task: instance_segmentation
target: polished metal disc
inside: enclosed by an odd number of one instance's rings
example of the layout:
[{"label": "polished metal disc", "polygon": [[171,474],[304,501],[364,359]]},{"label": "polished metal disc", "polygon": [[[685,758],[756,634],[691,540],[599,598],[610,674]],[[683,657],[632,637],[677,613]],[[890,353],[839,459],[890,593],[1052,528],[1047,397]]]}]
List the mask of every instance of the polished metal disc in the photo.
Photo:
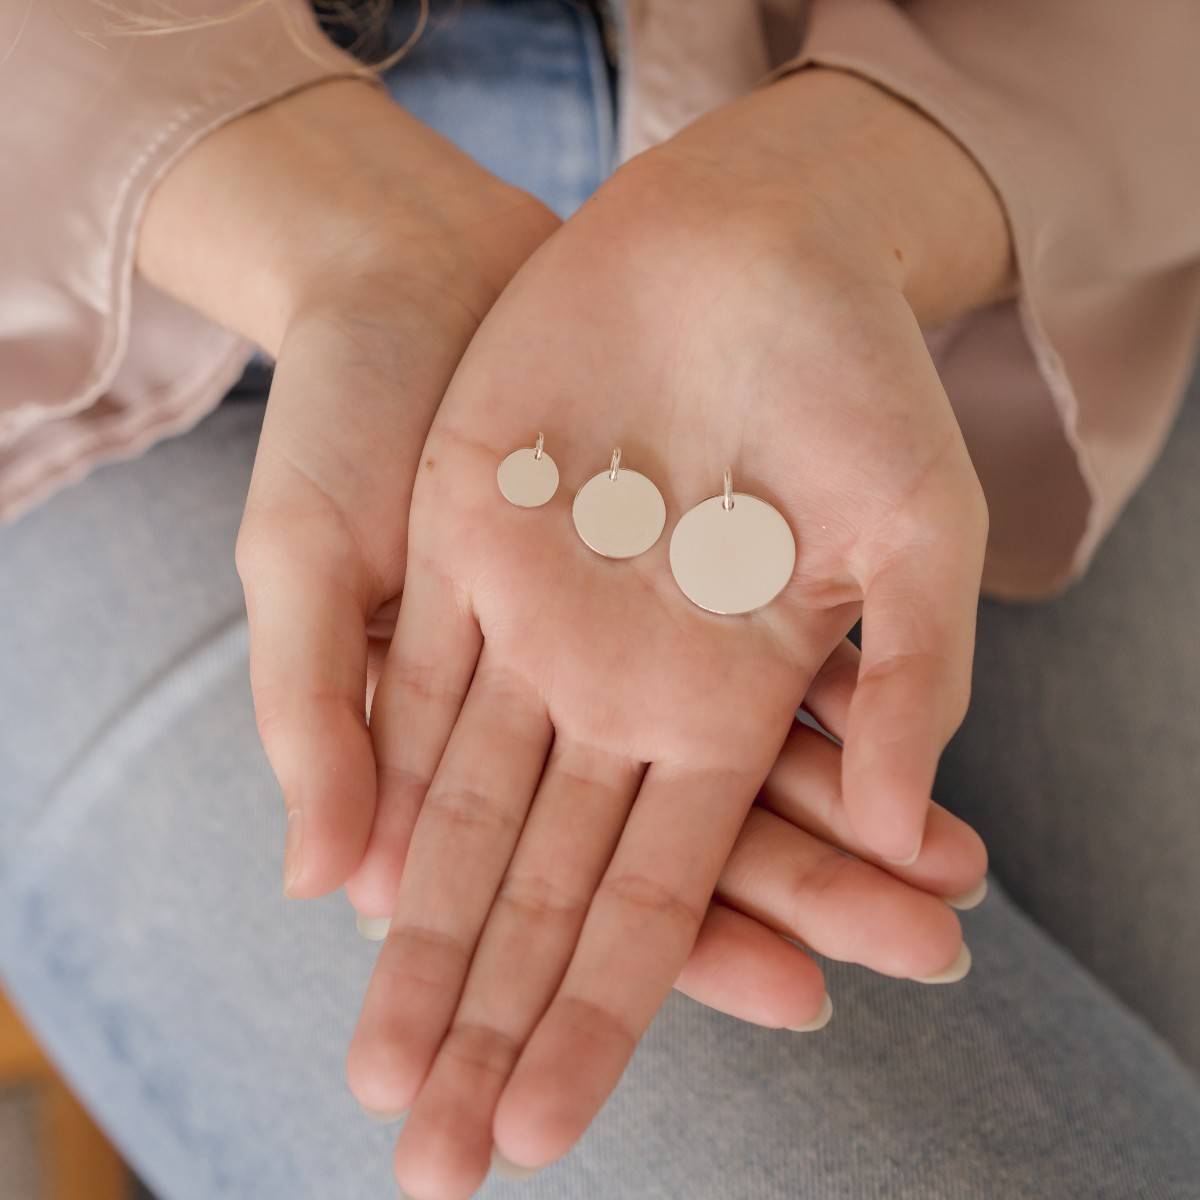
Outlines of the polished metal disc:
[{"label": "polished metal disc", "polygon": [[669,551],[671,569],[681,590],[693,603],[710,612],[725,615],[748,613],[764,606],[780,594],[792,576],[796,556],[795,539],[784,517],[771,505],[754,496],[732,492],[732,507],[726,508],[723,495],[705,500],[684,514],[672,534]]},{"label": "polished metal disc", "polygon": [[535,448],[523,448],[514,451],[503,459],[497,470],[497,481],[501,492],[510,503],[519,507],[528,508],[538,507],[548,502],[555,494],[559,484],[559,473],[555,462],[544,450],[539,453]]},{"label": "polished metal disc", "polygon": [[579,537],[595,552],[609,558],[622,559],[636,556],[651,548],[661,535],[666,519],[665,501],[655,484],[639,472],[622,468],[615,471],[605,470],[591,478],[581,487],[574,500],[572,514]]}]

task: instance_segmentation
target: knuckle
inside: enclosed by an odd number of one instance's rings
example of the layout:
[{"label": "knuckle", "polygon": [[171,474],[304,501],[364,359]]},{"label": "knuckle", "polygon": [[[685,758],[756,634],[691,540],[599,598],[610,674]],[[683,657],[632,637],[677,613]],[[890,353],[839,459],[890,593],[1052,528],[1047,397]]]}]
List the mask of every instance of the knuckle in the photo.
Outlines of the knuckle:
[{"label": "knuckle", "polygon": [[936,655],[926,651],[892,651],[863,664],[857,682],[857,687],[885,684],[899,674],[925,674],[933,664]]},{"label": "knuckle", "polygon": [[536,922],[551,920],[565,921],[574,924],[580,922],[586,911],[586,901],[575,892],[543,875],[516,873],[505,876],[497,896],[497,902]]},{"label": "knuckle", "polygon": [[327,728],[333,727],[348,719],[357,720],[357,714],[351,702],[338,690],[315,687],[303,690],[293,687],[273,676],[270,683],[265,682],[266,671],[256,672],[252,666],[251,681],[257,730],[264,744],[283,744],[287,737],[290,749],[300,754],[311,739],[311,725],[316,722]]},{"label": "knuckle", "polygon": [[294,738],[290,737],[294,727],[294,705],[278,687],[269,687],[260,682],[255,682],[252,674],[252,689],[256,728],[261,742],[278,777],[283,766],[283,756],[293,757],[297,749]]},{"label": "knuckle", "polygon": [[442,1049],[452,1059],[465,1066],[500,1079],[505,1079],[510,1075],[519,1055],[521,1046],[514,1037],[493,1026],[477,1023],[463,1022],[453,1025],[446,1037]]},{"label": "knuckle", "polygon": [[512,835],[519,831],[521,823],[517,816],[494,797],[480,789],[465,785],[443,786],[430,789],[426,803],[430,819],[438,820],[451,827],[458,834],[476,832],[493,836]]},{"label": "knuckle", "polygon": [[707,903],[700,905],[685,898],[675,889],[640,873],[627,872],[603,879],[597,893],[598,897],[628,909],[672,922],[685,931],[698,929],[707,909]]},{"label": "knuckle", "polygon": [[428,793],[430,781],[426,773],[405,765],[388,762],[377,754],[376,770],[378,803],[382,804],[397,800],[414,800],[418,802]]},{"label": "knuckle", "polygon": [[441,681],[441,672],[438,665],[420,661],[415,658],[401,658],[389,663],[387,680],[385,686],[389,691],[393,690],[407,702],[445,707],[461,702],[461,696],[457,690],[448,687]]},{"label": "knuckle", "polygon": [[791,909],[789,928],[802,929],[815,907],[825,902],[835,903],[836,894],[856,860],[829,851],[795,869],[788,890],[788,896]]},{"label": "knuckle", "polygon": [[603,1004],[580,996],[565,995],[555,1002],[559,1016],[571,1031],[595,1043],[617,1044],[625,1054],[631,1054],[638,1041],[638,1035],[622,1017]]},{"label": "knuckle", "polygon": [[459,977],[471,954],[465,945],[451,934],[423,926],[406,923],[391,927],[376,965],[376,973],[387,981],[385,987],[389,993],[401,996],[420,990],[436,993],[443,991]]}]

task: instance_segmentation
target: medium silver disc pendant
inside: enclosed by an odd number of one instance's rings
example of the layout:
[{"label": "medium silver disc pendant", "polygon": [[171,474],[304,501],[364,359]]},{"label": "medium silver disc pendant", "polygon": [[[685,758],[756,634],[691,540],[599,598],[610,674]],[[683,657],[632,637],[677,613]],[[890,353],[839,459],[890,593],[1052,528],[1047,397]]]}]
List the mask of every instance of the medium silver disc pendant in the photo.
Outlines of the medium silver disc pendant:
[{"label": "medium silver disc pendant", "polygon": [[791,578],[796,558],[795,540],[787,521],[773,506],[756,497],[738,492],[705,500],[685,513],[675,528],[670,542],[669,555],[672,572],[683,593],[700,608],[721,615],[744,614],[766,606],[780,594]]},{"label": "medium silver disc pendant", "polygon": [[559,483],[559,472],[556,464],[549,454],[534,448],[522,448],[512,452],[501,461],[497,470],[497,480],[501,493],[513,505],[524,508],[534,508],[546,504],[556,493]]},{"label": "medium silver disc pendant", "polygon": [[572,514],[577,532],[587,546],[602,556],[615,559],[632,558],[651,548],[661,535],[666,519],[665,501],[654,483],[638,472],[624,468],[615,468],[599,472],[581,487],[574,500]]}]

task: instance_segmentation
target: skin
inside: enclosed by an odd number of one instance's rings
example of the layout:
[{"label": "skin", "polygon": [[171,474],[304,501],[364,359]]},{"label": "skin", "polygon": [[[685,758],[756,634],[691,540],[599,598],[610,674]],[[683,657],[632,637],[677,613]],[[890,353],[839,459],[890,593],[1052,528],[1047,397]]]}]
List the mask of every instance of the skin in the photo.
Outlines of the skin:
[{"label": "skin", "polygon": [[516,269],[559,222],[527,194],[505,186],[365,82],[335,82],[301,92],[227,125],[186,155],[151,196],[139,240],[138,269],[154,284],[254,340],[278,360],[237,547],[250,624],[252,684],[260,733],[290,814],[285,872],[287,894],[300,898],[320,896],[341,886],[360,863],[374,820],[376,770],[363,698],[388,640],[405,574],[409,499],[424,438],[450,377],[483,316]]},{"label": "skin", "polygon": [[[700,938],[730,919],[709,904],[718,882],[741,883],[740,910],[773,924],[749,897],[756,882],[734,854],[772,846],[752,805],[790,735],[793,713],[853,623],[863,619],[863,656],[845,713],[840,796],[846,831],[859,851],[894,864],[920,859],[937,756],[965,713],[987,511],[956,422],[920,335],[919,311],[953,312],[958,262],[928,251],[923,205],[911,229],[894,194],[867,224],[778,133],[806,103],[844,105],[841,133],[949,151],[968,174],[939,182],[995,206],[973,166],[918,116],[856,80],[819,73],[787,81],[739,103],[627,167],[518,271],[471,341],[432,424],[414,491],[406,585],[395,635],[375,698],[371,728],[381,780],[373,839],[349,893],[363,906],[400,891],[347,1064],[352,1090],[369,1108],[413,1111],[397,1144],[396,1175],[404,1190],[424,1200],[469,1196],[485,1175],[494,1145],[506,1160],[535,1168],[562,1156],[589,1125]],[[614,444],[661,487],[671,517],[718,490],[723,466],[786,514],[801,551],[792,581],[772,605],[739,619],[711,616],[681,598],[667,566],[667,537],[639,557],[617,563],[596,558],[575,534],[568,511],[573,488],[605,466]],[[926,931],[919,961],[881,951],[881,914],[897,887],[880,869],[830,856],[811,870],[826,894],[849,893],[825,932],[835,953],[895,974],[938,975],[961,954],[958,926],[945,906],[905,914]],[[541,429],[567,484],[543,509],[519,510],[498,497],[495,464]],[[1008,260],[1002,235],[994,256],[970,302],[1001,294]],[[816,1000],[815,967],[804,979],[796,950],[794,994]],[[796,918],[773,927],[807,939]]]},{"label": "skin", "polygon": [[[906,107],[852,77],[813,70],[726,108],[625,169],[563,230],[535,200],[497,181],[363,83],[335,83],[303,92],[228,125],[185,155],[150,200],[138,260],[150,281],[267,347],[279,360],[237,552],[250,615],[255,710],[289,813],[287,891],[313,897],[344,884],[360,912],[394,917],[349,1058],[350,1085],[369,1109],[416,1107],[397,1150],[398,1179],[422,1200],[471,1194],[494,1147],[532,1167],[563,1154],[594,1114],[671,983],[734,1014],[770,1025],[803,1025],[819,1013],[824,989],[817,966],[780,932],[827,954],[908,978],[936,974],[958,955],[961,933],[941,898],[971,890],[986,866],[977,836],[927,799],[936,759],[964,709],[987,510],[918,329],[1004,294],[1010,269],[1003,217],[981,174],[953,142]],[[724,621],[691,608],[666,571],[666,540],[632,563],[610,564],[589,554],[569,527],[569,494],[617,445],[662,488],[672,518],[719,488],[721,469],[780,507],[798,536],[798,571],[784,596],[758,615]],[[504,505],[495,488],[495,463],[542,428],[565,481],[552,504],[531,514]],[[804,699],[846,750],[791,721]],[[865,657],[860,667],[842,635],[862,613]],[[369,725],[364,703],[383,665]]]}]

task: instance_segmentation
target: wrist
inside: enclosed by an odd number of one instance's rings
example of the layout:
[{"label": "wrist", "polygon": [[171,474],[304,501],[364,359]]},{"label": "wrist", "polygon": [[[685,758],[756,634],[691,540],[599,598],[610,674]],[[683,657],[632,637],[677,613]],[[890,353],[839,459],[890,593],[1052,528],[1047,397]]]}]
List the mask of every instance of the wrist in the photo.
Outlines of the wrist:
[{"label": "wrist", "polygon": [[1011,293],[1013,269],[1009,231],[1000,201],[978,164],[956,140],[914,108],[863,79],[838,71],[817,68],[801,71],[709,115],[623,169],[663,197],[675,228],[709,231],[726,243],[732,237],[804,271],[831,272],[900,291],[922,324],[931,327]]},{"label": "wrist", "polygon": [[328,82],[285,97],[235,120],[203,139],[176,163],[151,195],[139,235],[137,268],[151,283],[276,354],[288,326],[301,314],[336,301],[341,284],[388,277],[410,292],[426,287],[448,302],[482,316],[520,262],[558,222],[530,196],[501,182],[366,81]]},{"label": "wrist", "polygon": [[958,140],[910,104],[866,79],[841,71],[812,68],[780,81],[779,105],[812,114],[814,145],[831,147],[825,156],[826,174],[821,181],[828,205],[847,204],[849,197],[857,197],[853,235],[868,244],[876,261],[887,267],[889,258],[895,263],[900,288],[922,324],[930,327],[1010,295],[1015,281],[1010,232],[1000,198],[979,164]]}]

